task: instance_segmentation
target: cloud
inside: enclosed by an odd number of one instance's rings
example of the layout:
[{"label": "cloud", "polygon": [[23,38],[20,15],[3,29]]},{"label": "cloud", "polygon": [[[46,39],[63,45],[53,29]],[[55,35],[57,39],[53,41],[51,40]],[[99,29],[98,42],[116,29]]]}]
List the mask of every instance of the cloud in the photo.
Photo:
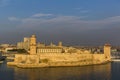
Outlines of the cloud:
[{"label": "cloud", "polygon": [[104,19],[104,21],[109,23],[112,22],[112,23],[115,22],[120,22],[120,16],[112,16],[114,17],[109,17],[106,19]]},{"label": "cloud", "polygon": [[88,10],[81,10],[80,13],[88,13],[90,11]]},{"label": "cloud", "polygon": [[49,14],[37,13],[39,14],[35,14],[31,17],[45,17],[48,16],[46,17],[51,16],[54,14]]},{"label": "cloud", "polygon": [[82,8],[73,8],[76,10],[82,10]]},{"label": "cloud", "polygon": [[88,10],[81,8],[73,8],[76,10],[80,12],[81,13],[87,13],[91,11],[89,10]]},{"label": "cloud", "polygon": [[[102,29],[109,26],[110,25],[114,24],[115,23],[119,24],[120,20],[120,16],[116,16],[110,17],[100,20],[85,20],[83,19],[87,17],[83,16],[71,16],[55,15],[53,17],[53,14],[45,14],[37,13],[39,14],[35,14],[29,17],[21,19],[19,19],[15,17],[9,17],[8,19],[11,21],[20,21],[23,23],[18,26],[29,28],[28,27],[32,29],[33,28],[40,28],[45,26],[53,28],[56,27],[58,28],[59,26],[59,29],[68,28],[69,30],[72,29],[70,30],[74,29],[73,30],[77,28],[76,32],[77,31],[83,31],[81,32],[91,30]],[[44,18],[43,16],[47,17],[52,16],[51,18]]]},{"label": "cloud", "polygon": [[18,21],[21,20],[16,17],[8,17],[8,20],[13,21]]},{"label": "cloud", "polygon": [[[37,17],[31,17],[32,15],[30,17],[22,18],[19,19],[15,17],[9,19],[14,22],[14,21],[18,20],[18,23],[20,20],[20,22],[14,30],[14,31],[9,32],[13,34],[10,34],[18,37],[21,36],[25,36],[33,34],[36,34],[41,37],[38,37],[38,41],[42,41],[43,42],[44,40],[53,41],[58,41],[60,40],[67,44],[77,44],[77,45],[81,44],[85,45],[84,44],[88,45],[89,43],[90,45],[97,44],[104,44],[106,42],[112,42],[117,44],[118,43],[119,43],[120,38],[118,37],[120,33],[120,16],[115,16],[109,17],[99,20],[90,20],[85,19],[85,20],[83,19],[87,17],[81,16],[71,16],[61,15],[57,15],[51,14],[55,16],[49,17],[51,16],[45,16],[51,18]],[[9,34],[4,33],[7,35]],[[15,30],[16,29],[18,30]]]},{"label": "cloud", "polygon": [[34,27],[38,28],[42,27],[43,25],[43,27],[45,26],[52,27],[50,28],[56,27],[60,29],[60,28],[69,27],[71,28],[72,26],[76,27],[81,25],[79,24],[85,24],[85,22],[80,20],[80,19],[84,17],[80,16],[82,17],[72,16],[54,16],[56,17],[48,18],[26,18],[22,19],[23,24],[22,25],[24,28],[26,25],[26,29],[27,27],[32,28],[32,27],[36,28]]},{"label": "cloud", "polygon": [[2,7],[7,6],[10,2],[10,0],[0,0],[0,7]]}]

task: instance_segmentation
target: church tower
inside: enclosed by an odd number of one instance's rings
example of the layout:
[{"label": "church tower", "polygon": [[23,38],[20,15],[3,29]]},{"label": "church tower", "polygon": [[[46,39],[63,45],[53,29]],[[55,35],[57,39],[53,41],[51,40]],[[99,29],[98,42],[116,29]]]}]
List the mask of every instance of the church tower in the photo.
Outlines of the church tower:
[{"label": "church tower", "polygon": [[36,36],[34,35],[32,35],[30,39],[30,55],[35,55],[36,53]]},{"label": "church tower", "polygon": [[111,45],[109,44],[105,44],[104,47],[104,51],[105,57],[107,60],[111,60]]}]

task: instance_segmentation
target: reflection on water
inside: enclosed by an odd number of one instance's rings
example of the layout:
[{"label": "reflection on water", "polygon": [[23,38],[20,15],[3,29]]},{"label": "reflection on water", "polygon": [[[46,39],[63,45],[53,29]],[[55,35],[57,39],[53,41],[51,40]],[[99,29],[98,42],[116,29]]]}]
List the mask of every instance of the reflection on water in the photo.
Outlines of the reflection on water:
[{"label": "reflection on water", "polygon": [[110,64],[98,65],[93,66],[77,67],[62,67],[50,68],[46,68],[32,69],[28,69],[14,68],[14,80],[110,80],[111,78],[111,64],[109,63]]},{"label": "reflection on water", "polygon": [[11,68],[7,68],[6,63],[5,61],[3,64],[0,64],[0,80],[14,80],[14,74],[13,76],[14,70]]},{"label": "reflection on water", "polygon": [[112,79],[113,80],[120,80],[120,62],[113,62],[111,66]]},{"label": "reflection on water", "polygon": [[[119,63],[119,67],[113,66],[116,65],[115,63],[112,63],[112,66],[111,66],[111,63],[105,64],[104,65],[95,65],[95,66],[84,66],[84,67],[53,67],[53,68],[38,68],[38,69],[21,69],[21,68],[17,68],[17,67],[10,67],[10,66],[6,66],[5,62],[4,64],[2,64],[2,65],[0,64],[0,80],[115,80],[115,78],[114,77],[115,75],[112,75],[113,73],[116,73],[114,71],[117,71],[116,68],[120,71],[120,63]],[[111,75],[112,75],[112,79],[111,79]],[[114,67],[111,69],[111,67]],[[113,71],[111,71],[112,69]],[[120,80],[120,77],[119,77]],[[114,69],[115,69],[115,70]],[[112,73],[111,72],[112,72]],[[120,72],[119,73],[120,73]],[[118,74],[119,75],[119,74]],[[117,80],[118,80],[118,79]]]}]

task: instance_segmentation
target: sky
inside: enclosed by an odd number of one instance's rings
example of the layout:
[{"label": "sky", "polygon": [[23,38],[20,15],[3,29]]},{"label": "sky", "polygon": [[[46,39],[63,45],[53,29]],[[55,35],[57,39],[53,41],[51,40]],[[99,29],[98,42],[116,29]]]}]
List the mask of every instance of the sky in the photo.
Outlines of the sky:
[{"label": "sky", "polygon": [[23,40],[23,37],[29,37],[33,34],[37,35],[37,40],[38,42],[47,43],[53,42],[53,43],[57,44],[57,42],[61,41],[66,45],[104,45],[105,43],[109,43],[113,45],[120,45],[120,0],[0,0],[0,43],[6,43],[15,44],[18,42]]}]

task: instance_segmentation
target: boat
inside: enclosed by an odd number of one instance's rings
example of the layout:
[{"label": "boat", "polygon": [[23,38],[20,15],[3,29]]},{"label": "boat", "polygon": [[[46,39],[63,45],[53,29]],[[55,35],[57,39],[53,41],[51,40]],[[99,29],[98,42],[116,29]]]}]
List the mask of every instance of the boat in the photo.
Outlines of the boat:
[{"label": "boat", "polygon": [[6,56],[0,56],[0,61],[2,61],[6,59]]}]

